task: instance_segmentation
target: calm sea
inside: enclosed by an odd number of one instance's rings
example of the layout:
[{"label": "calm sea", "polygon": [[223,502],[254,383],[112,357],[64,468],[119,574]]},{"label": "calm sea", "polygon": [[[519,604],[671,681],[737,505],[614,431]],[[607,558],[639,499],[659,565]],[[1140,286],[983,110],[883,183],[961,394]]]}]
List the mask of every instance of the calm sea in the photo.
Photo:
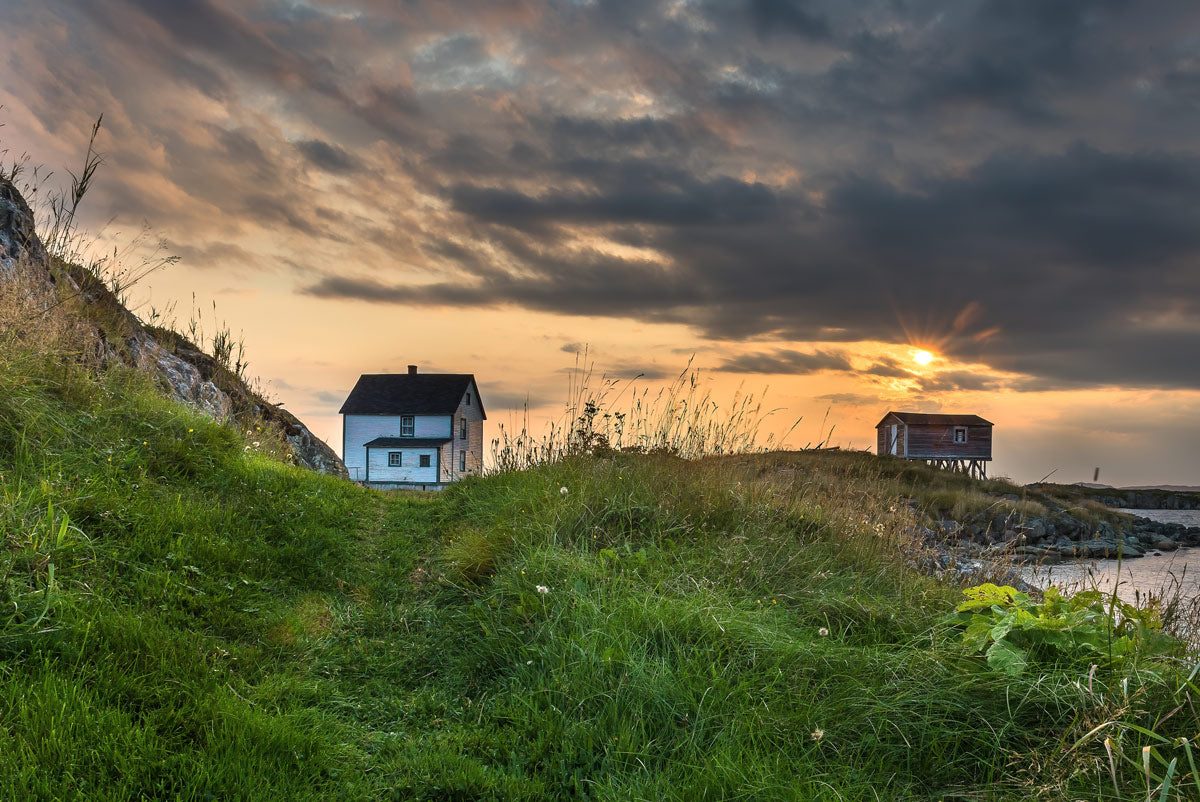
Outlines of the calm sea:
[{"label": "calm sea", "polygon": [[[1137,594],[1173,594],[1176,588],[1186,597],[1200,597],[1200,548],[1184,549],[1157,555],[1149,551],[1145,557],[1121,561],[1120,566],[1118,596],[1132,602]],[[1118,578],[1118,562],[1114,560],[1091,560],[1022,569],[1023,578],[1031,584],[1042,587],[1052,584],[1066,590],[1075,590],[1093,586],[1110,592]],[[1180,523],[1189,526],[1200,526],[1200,510],[1146,510],[1126,509],[1121,511],[1162,522]]]}]

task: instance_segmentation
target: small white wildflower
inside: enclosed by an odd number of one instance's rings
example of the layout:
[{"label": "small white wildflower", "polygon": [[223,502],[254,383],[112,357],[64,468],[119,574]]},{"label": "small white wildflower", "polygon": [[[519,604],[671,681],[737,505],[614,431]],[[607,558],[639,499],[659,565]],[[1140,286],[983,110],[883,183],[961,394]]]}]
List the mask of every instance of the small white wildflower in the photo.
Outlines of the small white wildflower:
[{"label": "small white wildflower", "polygon": [[532,660],[528,660],[526,663],[526,665],[532,665],[533,661]]},{"label": "small white wildflower", "polygon": [[536,585],[536,591],[540,594],[549,594],[549,587],[544,585]]},{"label": "small white wildflower", "polygon": [[560,495],[566,496],[569,492],[568,488],[564,486],[559,488]]},{"label": "small white wildflower", "polygon": [[829,635],[829,631],[826,627],[822,627],[818,629],[818,636],[825,637]]}]

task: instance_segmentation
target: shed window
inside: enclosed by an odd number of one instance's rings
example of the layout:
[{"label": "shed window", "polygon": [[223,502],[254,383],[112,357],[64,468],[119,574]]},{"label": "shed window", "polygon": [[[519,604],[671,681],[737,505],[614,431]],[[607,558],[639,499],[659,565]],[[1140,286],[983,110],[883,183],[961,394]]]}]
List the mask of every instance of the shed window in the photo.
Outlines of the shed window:
[{"label": "shed window", "polygon": [[402,452],[388,452],[388,467],[402,467]]},{"label": "shed window", "polygon": [[459,454],[459,471],[466,471],[466,452],[462,450]]},{"label": "shed window", "polygon": [[419,456],[419,467],[431,467],[431,455],[424,454]]},{"label": "shed window", "polygon": [[414,416],[402,416],[401,418],[400,433],[402,437],[413,437],[415,429]]},{"label": "shed window", "polygon": [[967,443],[967,433],[968,431],[966,427],[955,427],[954,432],[954,443]]}]

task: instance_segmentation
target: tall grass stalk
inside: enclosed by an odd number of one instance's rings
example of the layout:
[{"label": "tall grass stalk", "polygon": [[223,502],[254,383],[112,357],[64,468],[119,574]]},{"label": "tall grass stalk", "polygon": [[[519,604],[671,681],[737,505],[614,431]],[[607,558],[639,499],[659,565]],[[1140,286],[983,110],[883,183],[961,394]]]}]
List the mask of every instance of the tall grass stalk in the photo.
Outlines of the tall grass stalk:
[{"label": "tall grass stalk", "polygon": [[691,359],[673,381],[657,389],[637,386],[638,378],[624,380],[597,373],[584,350],[569,373],[568,398],[561,416],[551,421],[540,436],[530,432],[528,409],[524,410],[521,428],[514,432],[502,425],[492,444],[492,470],[502,471],[521,470],[574,456],[619,453],[665,454],[685,459],[695,459],[708,456],[762,452],[778,447],[800,423],[798,418],[782,436],[760,436],[765,422],[780,410],[764,408],[761,398],[739,391],[725,407],[714,396]]}]

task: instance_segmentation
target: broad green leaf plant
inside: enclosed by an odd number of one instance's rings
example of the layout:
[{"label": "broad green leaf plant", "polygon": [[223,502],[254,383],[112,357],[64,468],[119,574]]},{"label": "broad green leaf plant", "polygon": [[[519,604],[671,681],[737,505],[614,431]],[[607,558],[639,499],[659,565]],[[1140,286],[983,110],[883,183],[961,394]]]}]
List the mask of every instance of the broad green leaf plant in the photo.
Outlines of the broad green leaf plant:
[{"label": "broad green leaf plant", "polygon": [[1020,675],[1031,666],[1070,663],[1091,663],[1114,668],[1138,656],[1165,651],[1172,640],[1162,632],[1162,622],[1157,606],[1138,607],[1096,590],[1088,590],[1065,596],[1053,586],[1045,589],[1041,602],[1014,588],[987,583],[963,591],[966,598],[945,621],[952,626],[961,629],[963,646],[969,653],[983,655],[991,668],[1013,676]]}]

